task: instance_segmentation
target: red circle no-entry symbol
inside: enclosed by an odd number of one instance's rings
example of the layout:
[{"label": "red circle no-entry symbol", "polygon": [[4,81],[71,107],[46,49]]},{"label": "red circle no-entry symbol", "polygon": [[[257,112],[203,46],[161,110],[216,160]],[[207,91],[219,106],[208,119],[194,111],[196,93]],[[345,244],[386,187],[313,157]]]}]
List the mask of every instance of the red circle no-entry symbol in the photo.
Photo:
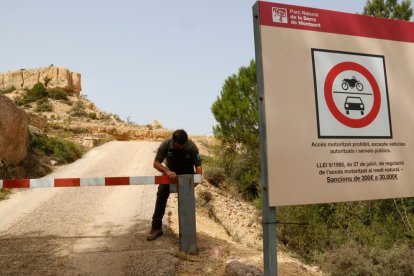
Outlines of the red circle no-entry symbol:
[{"label": "red circle no-entry symbol", "polygon": [[[329,109],[332,114],[338,121],[347,126],[353,128],[362,128],[367,126],[373,122],[376,118],[380,110],[381,103],[381,99],[380,90],[377,82],[372,74],[363,66],[357,63],[353,62],[343,62],[336,65],[331,69],[327,75],[324,86],[324,94],[327,105]],[[344,115],[338,108],[334,101],[333,96],[333,85],[335,80],[338,75],[345,71],[355,71],[359,73],[365,77],[368,81],[372,89],[373,93],[373,104],[372,108],[368,114],[360,119],[356,119],[350,118]]]}]

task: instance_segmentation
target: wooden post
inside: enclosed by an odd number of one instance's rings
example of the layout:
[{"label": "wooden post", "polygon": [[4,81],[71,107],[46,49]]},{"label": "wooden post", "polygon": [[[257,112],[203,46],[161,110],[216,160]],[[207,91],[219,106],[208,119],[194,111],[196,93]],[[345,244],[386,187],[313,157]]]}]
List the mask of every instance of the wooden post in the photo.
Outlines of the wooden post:
[{"label": "wooden post", "polygon": [[178,175],[178,200],[179,222],[179,232],[180,250],[185,253],[190,254],[197,254],[196,226],[195,213],[195,205],[194,182],[194,175]]}]

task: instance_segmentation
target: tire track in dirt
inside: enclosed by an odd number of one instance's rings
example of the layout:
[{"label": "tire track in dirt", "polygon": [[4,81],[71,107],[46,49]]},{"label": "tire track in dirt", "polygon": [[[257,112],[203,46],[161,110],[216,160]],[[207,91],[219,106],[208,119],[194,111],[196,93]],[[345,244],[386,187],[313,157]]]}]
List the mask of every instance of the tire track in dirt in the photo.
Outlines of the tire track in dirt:
[{"label": "tire track in dirt", "polygon": [[[177,261],[178,243],[170,230],[166,229],[164,237],[152,243],[146,240],[155,201],[156,185],[139,186],[93,187],[23,190],[14,192],[10,199],[0,203],[0,260],[1,274],[30,275],[76,274],[87,275],[174,275]],[[159,143],[151,142],[111,142],[93,150],[76,162],[61,168],[45,178],[76,177],[135,176],[158,174],[152,167],[153,158]]]}]

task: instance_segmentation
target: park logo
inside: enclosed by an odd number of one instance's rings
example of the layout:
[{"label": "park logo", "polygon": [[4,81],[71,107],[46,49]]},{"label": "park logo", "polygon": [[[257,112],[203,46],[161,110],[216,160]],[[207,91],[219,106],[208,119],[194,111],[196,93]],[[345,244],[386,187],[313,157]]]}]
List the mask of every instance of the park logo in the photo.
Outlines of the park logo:
[{"label": "park logo", "polygon": [[288,13],[286,8],[281,8],[273,7],[272,10],[273,22],[278,23],[282,23],[287,24],[288,22]]},{"label": "park logo", "polygon": [[314,76],[318,134],[319,138],[392,138],[391,118],[389,104],[385,65],[385,61],[383,56],[354,53],[340,52],[316,49],[312,49],[313,69]]}]

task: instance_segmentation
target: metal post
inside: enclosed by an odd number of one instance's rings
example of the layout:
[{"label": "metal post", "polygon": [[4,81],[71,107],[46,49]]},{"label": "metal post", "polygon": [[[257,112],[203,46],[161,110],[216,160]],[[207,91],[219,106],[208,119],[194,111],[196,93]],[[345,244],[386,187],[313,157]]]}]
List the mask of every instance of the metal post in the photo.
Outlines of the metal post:
[{"label": "metal post", "polygon": [[277,254],[276,231],[276,207],[269,208],[268,180],[267,153],[267,146],[265,116],[264,82],[262,52],[259,6],[257,1],[253,8],[253,12],[255,45],[256,67],[256,71],[258,91],[259,124],[260,134],[260,146],[261,168],[262,200],[262,213],[263,235],[264,276],[272,276],[277,275]]},{"label": "metal post", "polygon": [[195,213],[195,205],[194,182],[194,175],[178,175],[178,200],[179,222],[179,231],[180,251],[190,254],[197,254],[196,226]]}]

